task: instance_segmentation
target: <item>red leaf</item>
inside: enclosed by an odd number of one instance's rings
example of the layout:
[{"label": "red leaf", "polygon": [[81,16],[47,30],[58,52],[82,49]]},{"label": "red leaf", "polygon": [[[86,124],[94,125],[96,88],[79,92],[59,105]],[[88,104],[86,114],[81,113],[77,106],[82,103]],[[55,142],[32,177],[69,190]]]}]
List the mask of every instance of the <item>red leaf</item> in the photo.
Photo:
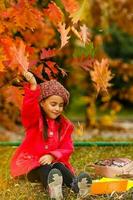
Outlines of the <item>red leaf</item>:
[{"label": "red leaf", "polygon": [[47,67],[45,67],[45,71],[49,78],[49,79],[53,79],[52,75],[51,74],[51,70]]},{"label": "red leaf", "polygon": [[42,51],[40,57],[40,59],[50,58],[55,56],[58,52],[58,50],[56,49],[50,49],[46,50],[44,47],[41,51]]},{"label": "red leaf", "polygon": [[91,69],[93,69],[94,63],[95,61],[96,60],[90,57],[85,57],[83,56],[79,58],[73,58],[73,62],[72,60],[73,63],[71,63],[75,66],[78,66],[83,68],[85,71],[90,72]]},{"label": "red leaf", "polygon": [[56,66],[56,63],[51,61],[47,61],[46,63],[51,70],[54,74],[58,74],[58,69],[54,66]]},{"label": "red leaf", "polygon": [[40,79],[44,81],[45,80],[42,75],[43,65],[44,64],[41,64],[37,67],[36,67],[32,70],[35,75]]},{"label": "red leaf", "polygon": [[96,60],[90,57],[84,58],[84,56],[82,56],[82,59],[80,64],[82,68],[86,71],[90,71],[90,69],[92,69],[95,61]]}]

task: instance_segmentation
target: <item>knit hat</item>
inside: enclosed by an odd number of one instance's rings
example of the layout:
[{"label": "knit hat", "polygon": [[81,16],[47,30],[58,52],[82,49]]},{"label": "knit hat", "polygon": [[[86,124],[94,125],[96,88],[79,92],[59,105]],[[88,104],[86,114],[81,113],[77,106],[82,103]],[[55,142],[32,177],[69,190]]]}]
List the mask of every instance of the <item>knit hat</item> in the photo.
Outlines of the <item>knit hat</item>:
[{"label": "knit hat", "polygon": [[50,96],[55,95],[61,96],[63,99],[66,106],[69,102],[70,94],[65,88],[62,84],[55,80],[49,80],[51,81],[46,81],[40,84],[41,91],[40,100],[40,101]]}]

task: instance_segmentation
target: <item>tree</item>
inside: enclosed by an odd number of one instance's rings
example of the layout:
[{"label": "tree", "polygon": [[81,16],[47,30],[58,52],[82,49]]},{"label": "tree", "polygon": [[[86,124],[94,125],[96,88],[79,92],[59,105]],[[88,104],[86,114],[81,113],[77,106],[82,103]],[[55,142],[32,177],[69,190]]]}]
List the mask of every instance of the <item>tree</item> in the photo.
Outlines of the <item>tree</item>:
[{"label": "tree", "polygon": [[[112,77],[108,68],[109,64],[103,60],[101,63],[90,56],[94,56],[94,52],[93,43],[91,42],[90,33],[88,27],[85,25],[86,11],[89,5],[87,0],[80,2],[76,0],[46,1],[47,2],[32,0],[22,0],[14,1],[16,0],[9,1],[5,0],[0,2],[0,18],[1,22],[0,27],[0,89],[1,93],[0,97],[2,102],[1,107],[2,112],[0,116],[3,120],[3,124],[9,127],[13,127],[14,122],[19,122],[18,117],[18,110],[21,107],[23,95],[23,88],[22,88],[24,81],[22,75],[22,70],[30,70],[36,76],[38,83],[47,80],[55,78],[63,77],[67,74],[64,68],[60,66],[61,61],[64,66],[67,61],[66,57],[69,56],[69,59],[74,60],[70,53],[73,52],[72,46],[80,48],[78,56],[75,52],[75,60],[80,59],[80,66],[88,72],[92,78],[98,93],[103,90],[107,92],[108,83]],[[8,111],[9,108],[13,108],[16,117],[13,117],[13,123],[12,125]],[[80,45],[76,44],[80,43]]]}]

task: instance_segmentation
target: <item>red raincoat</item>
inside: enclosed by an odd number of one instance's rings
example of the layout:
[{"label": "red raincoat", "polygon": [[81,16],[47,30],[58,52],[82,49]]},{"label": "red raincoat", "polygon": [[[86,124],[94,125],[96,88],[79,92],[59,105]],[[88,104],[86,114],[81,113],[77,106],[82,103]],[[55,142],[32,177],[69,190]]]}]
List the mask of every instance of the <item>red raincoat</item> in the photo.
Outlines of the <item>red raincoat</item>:
[{"label": "red raincoat", "polygon": [[29,85],[25,85],[25,95],[23,103],[21,117],[22,115],[22,122],[26,130],[26,136],[22,143],[17,149],[11,161],[11,175],[14,177],[26,174],[31,170],[41,165],[39,162],[39,158],[44,155],[46,154],[50,154],[54,156],[55,158],[54,162],[61,162],[65,164],[70,170],[73,174],[75,172],[69,162],[69,159],[74,149],[73,144],[71,137],[71,134],[74,128],[73,124],[67,119],[61,115],[61,119],[60,123],[62,123],[62,128],[60,132],[60,140],[58,137],[58,132],[59,122],[53,119],[47,118],[48,128],[48,141],[44,140],[42,132],[43,125],[42,116],[40,109],[40,107],[38,101],[40,94],[40,87],[38,86],[36,90],[30,90]]}]

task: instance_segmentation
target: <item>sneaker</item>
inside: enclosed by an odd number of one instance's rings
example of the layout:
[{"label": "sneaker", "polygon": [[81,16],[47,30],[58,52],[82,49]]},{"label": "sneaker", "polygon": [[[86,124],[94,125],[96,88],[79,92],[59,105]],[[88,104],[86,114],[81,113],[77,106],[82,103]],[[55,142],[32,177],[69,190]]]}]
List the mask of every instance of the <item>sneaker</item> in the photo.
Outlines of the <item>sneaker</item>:
[{"label": "sneaker", "polygon": [[77,178],[78,178],[78,186],[79,190],[78,197],[83,198],[87,197],[88,196],[90,187],[92,183],[92,179],[91,178],[87,173],[83,172],[81,172]]},{"label": "sneaker", "polygon": [[63,179],[61,172],[57,169],[55,168],[53,168],[50,172],[48,176],[48,182],[49,194],[51,199],[59,200],[63,199],[62,189]]}]

